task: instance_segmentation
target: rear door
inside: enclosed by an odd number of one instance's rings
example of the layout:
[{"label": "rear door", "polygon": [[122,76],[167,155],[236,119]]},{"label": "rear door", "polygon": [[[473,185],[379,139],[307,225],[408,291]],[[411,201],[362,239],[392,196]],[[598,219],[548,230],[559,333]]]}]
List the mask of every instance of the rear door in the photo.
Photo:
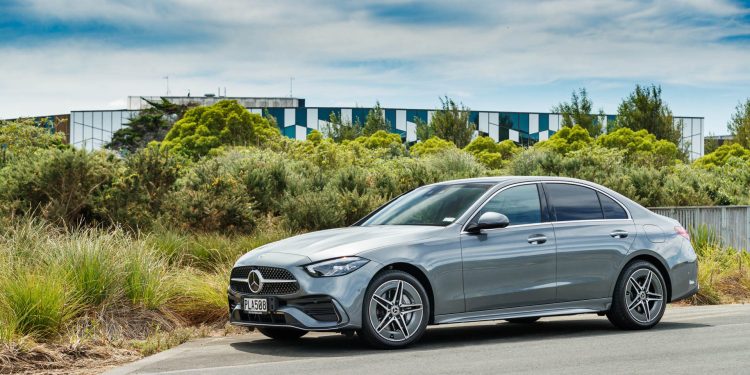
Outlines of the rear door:
[{"label": "rear door", "polygon": [[554,221],[553,225],[557,242],[557,300],[562,302],[610,297],[611,286],[619,271],[618,267],[628,252],[635,236],[635,225],[624,207],[606,193],[580,184],[556,182],[543,185]]}]

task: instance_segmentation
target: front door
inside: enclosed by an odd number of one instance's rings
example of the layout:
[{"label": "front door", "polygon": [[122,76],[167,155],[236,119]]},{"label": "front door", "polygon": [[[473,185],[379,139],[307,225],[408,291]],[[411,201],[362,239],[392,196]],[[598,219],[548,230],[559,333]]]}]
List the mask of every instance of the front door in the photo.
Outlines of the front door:
[{"label": "front door", "polygon": [[470,221],[474,221],[485,212],[496,212],[506,215],[511,223],[505,228],[485,230],[478,234],[462,233],[461,238],[465,300],[467,311],[478,311],[550,303],[554,302],[556,295],[556,243],[553,225],[548,222],[546,206],[540,198],[538,183],[532,183],[513,186],[500,191],[491,198],[487,203]]}]

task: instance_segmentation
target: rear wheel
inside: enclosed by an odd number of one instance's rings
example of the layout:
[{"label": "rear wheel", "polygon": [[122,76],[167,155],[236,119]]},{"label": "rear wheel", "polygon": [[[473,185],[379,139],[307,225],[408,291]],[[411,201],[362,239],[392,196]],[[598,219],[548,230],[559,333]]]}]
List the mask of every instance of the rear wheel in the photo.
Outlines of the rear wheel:
[{"label": "rear wheel", "polygon": [[620,328],[633,330],[640,329],[649,329],[658,323],[662,317],[666,308],[667,298],[666,284],[660,271],[651,263],[644,261],[634,261],[626,267],[619,278],[614,291],[612,305],[607,314],[608,319],[616,326]]},{"label": "rear wheel", "polygon": [[405,347],[419,340],[426,330],[430,310],[429,301],[425,289],[417,279],[405,272],[392,270],[384,272],[376,276],[368,288],[363,305],[363,326],[359,334],[368,344],[375,347],[389,349]]},{"label": "rear wheel", "polygon": [[506,321],[510,323],[525,324],[530,324],[535,322],[539,320],[541,318],[539,317],[525,317],[523,318],[516,318],[506,319]]},{"label": "rear wheel", "polygon": [[287,341],[296,340],[308,333],[307,331],[290,328],[278,327],[258,327],[257,329],[264,335],[268,337],[276,340]]}]

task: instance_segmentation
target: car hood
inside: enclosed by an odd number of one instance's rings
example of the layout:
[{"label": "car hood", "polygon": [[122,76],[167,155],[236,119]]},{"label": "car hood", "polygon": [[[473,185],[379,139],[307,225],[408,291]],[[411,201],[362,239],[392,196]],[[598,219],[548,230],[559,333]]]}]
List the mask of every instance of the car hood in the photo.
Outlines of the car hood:
[{"label": "car hood", "polygon": [[[303,257],[312,262],[344,256],[351,256],[379,248],[405,244],[429,238],[445,228],[433,226],[384,225],[384,226],[350,227],[320,231],[299,235],[265,245],[249,252],[239,260],[237,264],[249,264],[257,258],[279,257],[283,254],[292,256],[287,259]],[[303,263],[302,258],[293,263]]]}]

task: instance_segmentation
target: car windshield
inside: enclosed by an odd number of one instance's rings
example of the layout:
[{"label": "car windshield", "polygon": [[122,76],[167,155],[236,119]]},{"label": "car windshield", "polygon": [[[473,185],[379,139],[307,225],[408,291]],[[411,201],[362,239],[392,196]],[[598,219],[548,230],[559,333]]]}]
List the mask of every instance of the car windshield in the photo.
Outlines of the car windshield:
[{"label": "car windshield", "polygon": [[371,225],[414,225],[447,226],[456,220],[481,196],[491,188],[493,184],[484,184],[473,183],[467,184],[433,185],[419,188],[398,198],[374,214],[360,225],[366,226]]}]

